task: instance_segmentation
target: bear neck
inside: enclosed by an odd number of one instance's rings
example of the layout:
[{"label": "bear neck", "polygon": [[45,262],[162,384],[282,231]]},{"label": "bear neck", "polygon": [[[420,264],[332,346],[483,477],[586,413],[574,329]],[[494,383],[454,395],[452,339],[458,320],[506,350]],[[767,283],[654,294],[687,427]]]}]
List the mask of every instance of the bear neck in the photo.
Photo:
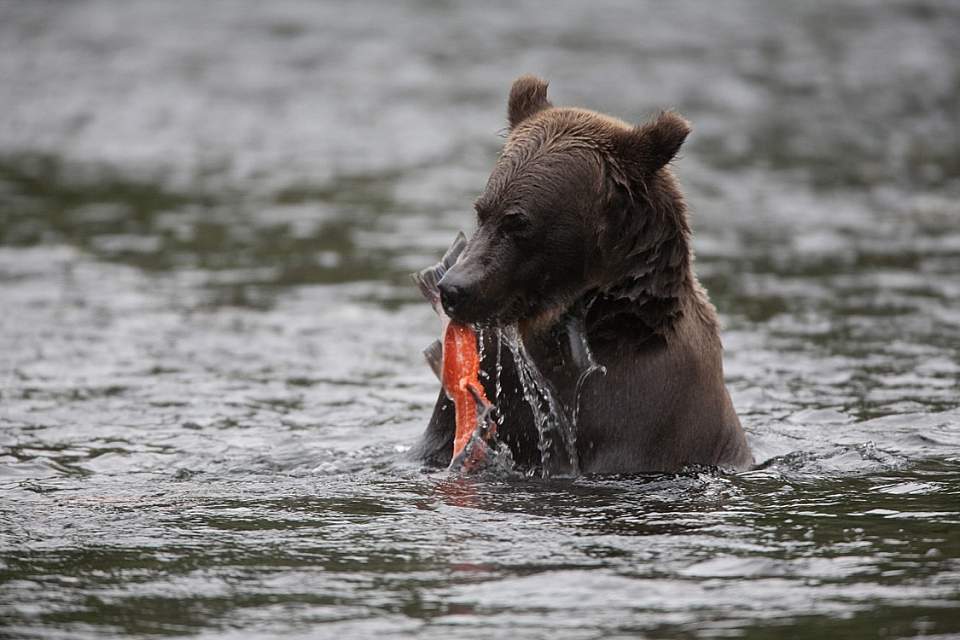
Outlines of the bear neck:
[{"label": "bear neck", "polygon": [[588,329],[602,333],[606,330],[638,332],[646,336],[667,336],[687,311],[701,307],[700,288],[693,273],[690,231],[685,203],[674,178],[668,169],[663,169],[651,180],[634,191],[612,214],[611,233],[617,234],[607,246],[613,247],[605,257],[603,271],[614,274],[613,278],[588,294]]}]

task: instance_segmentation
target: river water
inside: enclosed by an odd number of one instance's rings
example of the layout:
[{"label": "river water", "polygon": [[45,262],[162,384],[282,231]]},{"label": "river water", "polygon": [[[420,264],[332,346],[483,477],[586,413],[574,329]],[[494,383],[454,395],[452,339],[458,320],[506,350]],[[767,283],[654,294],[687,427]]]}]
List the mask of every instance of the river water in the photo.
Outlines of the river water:
[{"label": "river water", "polygon": [[[949,2],[501,3],[147,3],[143,2],[4,3],[0,10],[0,631],[3,637],[417,638],[889,638],[960,635],[960,9]],[[554,102],[592,107],[639,122],[660,107],[678,107],[695,125],[677,168],[693,213],[699,274],[723,317],[727,380],[761,467],[744,474],[467,480],[421,469],[403,456],[427,422],[438,386],[420,356],[439,326],[406,274],[435,262],[458,229],[472,230],[471,208],[502,141],[506,93],[513,77],[529,70],[549,78]]]}]

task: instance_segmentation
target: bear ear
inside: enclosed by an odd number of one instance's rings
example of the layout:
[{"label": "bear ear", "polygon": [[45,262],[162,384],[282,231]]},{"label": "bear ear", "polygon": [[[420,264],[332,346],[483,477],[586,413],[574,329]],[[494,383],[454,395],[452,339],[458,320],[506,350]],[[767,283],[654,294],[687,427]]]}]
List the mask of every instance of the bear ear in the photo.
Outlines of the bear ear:
[{"label": "bear ear", "polygon": [[540,78],[532,75],[523,75],[515,80],[511,89],[508,102],[508,118],[510,129],[516,127],[519,123],[538,112],[553,106],[547,99],[547,93],[548,83]]},{"label": "bear ear", "polygon": [[635,127],[622,135],[617,142],[617,147],[623,161],[639,169],[642,174],[648,175],[656,172],[674,158],[691,130],[689,122],[675,111],[662,112],[653,121]]}]

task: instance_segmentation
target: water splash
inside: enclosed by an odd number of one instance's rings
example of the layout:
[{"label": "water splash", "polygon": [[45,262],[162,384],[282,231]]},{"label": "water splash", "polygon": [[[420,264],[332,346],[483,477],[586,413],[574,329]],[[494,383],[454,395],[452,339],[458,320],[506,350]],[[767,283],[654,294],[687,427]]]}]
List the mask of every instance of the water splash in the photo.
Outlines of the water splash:
[{"label": "water splash", "polygon": [[[538,449],[540,453],[543,476],[578,475],[580,468],[577,446],[577,437],[581,398],[586,381],[596,372],[606,375],[606,367],[598,363],[590,347],[585,326],[585,314],[581,308],[569,314],[562,325],[566,342],[566,352],[563,356],[577,373],[572,405],[568,406],[561,401],[552,383],[542,374],[526,348],[517,324],[492,329],[493,337],[496,345],[496,359],[493,377],[494,389],[494,405],[502,407],[502,348],[505,343],[514,360],[524,400],[530,408],[538,434]],[[497,422],[501,427],[505,415],[498,411]],[[486,346],[481,346],[481,358],[485,353]]]},{"label": "water splash", "polygon": [[[478,346],[478,356],[481,363],[485,362],[486,358],[486,329],[477,327],[475,331],[476,331]],[[485,368],[481,367],[479,373],[480,382],[490,379],[490,374]]]},{"label": "water splash", "polygon": [[[502,388],[502,349],[504,337],[501,328],[497,327],[495,330],[496,344],[495,376],[494,379],[494,405],[501,408]],[[496,411],[495,418],[499,428],[503,426],[504,419],[504,415],[502,411]]]},{"label": "water splash", "polygon": [[576,428],[579,418],[581,394],[585,383],[589,376],[595,372],[605,375],[607,371],[606,367],[597,362],[590,347],[585,326],[585,313],[571,313],[565,323],[566,334],[569,352],[574,365],[580,372],[575,387],[574,402],[572,414],[572,424]]},{"label": "water splash", "polygon": [[541,456],[542,472],[544,476],[573,474],[579,474],[579,460],[576,447],[576,435],[574,426],[551,384],[541,373],[528,352],[517,327],[515,324],[503,328],[501,334],[505,343],[513,356],[524,398],[531,409],[539,437],[538,446]]}]

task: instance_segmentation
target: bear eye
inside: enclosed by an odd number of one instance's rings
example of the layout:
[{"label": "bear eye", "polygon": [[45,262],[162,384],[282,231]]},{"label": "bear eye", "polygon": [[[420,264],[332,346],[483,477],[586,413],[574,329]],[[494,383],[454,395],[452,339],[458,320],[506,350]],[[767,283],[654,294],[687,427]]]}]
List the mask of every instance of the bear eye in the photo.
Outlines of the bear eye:
[{"label": "bear eye", "polygon": [[525,229],[530,226],[530,219],[526,212],[519,210],[510,210],[503,215],[501,224],[503,229],[506,231],[520,231]]}]

